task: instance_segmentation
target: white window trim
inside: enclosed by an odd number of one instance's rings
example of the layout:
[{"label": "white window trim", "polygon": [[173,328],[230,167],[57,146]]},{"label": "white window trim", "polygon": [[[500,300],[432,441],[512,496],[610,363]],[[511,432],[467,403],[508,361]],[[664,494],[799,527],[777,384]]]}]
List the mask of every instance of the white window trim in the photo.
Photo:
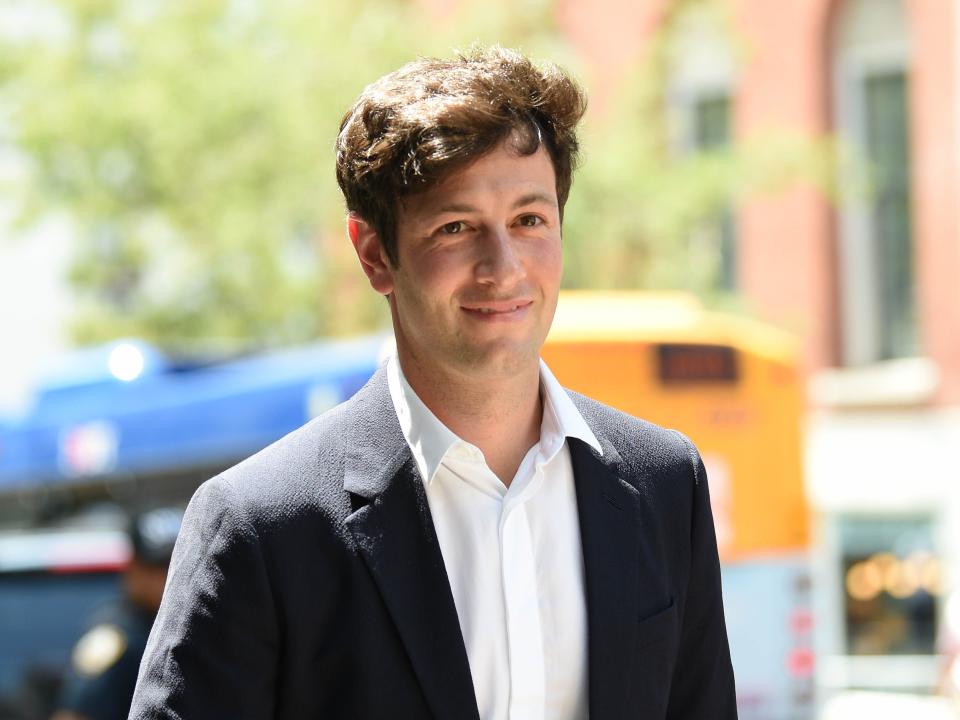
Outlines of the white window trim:
[{"label": "white window trim", "polygon": [[[671,60],[668,65],[665,89],[668,150],[673,158],[683,158],[699,151],[696,135],[696,107],[701,101],[719,97],[728,98],[730,105],[730,143],[735,142],[735,85],[737,73],[737,59],[731,39],[726,33],[722,20],[708,10],[702,8],[688,10],[675,29],[671,41]],[[718,238],[695,231],[688,239],[692,246],[703,244],[719,254]],[[734,279],[740,274],[738,268],[733,269]],[[704,229],[712,234],[716,227]]]},{"label": "white window trim", "polygon": [[937,364],[929,358],[915,357],[876,362],[859,367],[832,368],[819,371],[811,377],[808,387],[808,397],[814,406],[833,408],[881,407],[925,405],[934,399],[940,383],[940,373]]},{"label": "white window trim", "polygon": [[[676,157],[681,157],[697,150],[693,121],[696,104],[703,99],[721,96],[729,97],[733,108],[736,67],[734,51],[721,29],[716,27],[707,17],[692,15],[683,26],[677,29],[678,36],[675,40],[676,56],[680,60],[670,67],[667,85],[667,103],[669,143],[672,154]],[[693,53],[683,51],[688,47],[697,49]]]},{"label": "white window trim", "polygon": [[838,167],[838,234],[839,292],[841,304],[841,353],[845,366],[865,365],[874,362],[879,340],[875,319],[878,311],[874,300],[878,295],[878,275],[874,272],[863,272],[863,268],[877,267],[875,245],[871,242],[874,232],[864,173],[864,161],[866,157],[866,121],[864,113],[864,87],[866,78],[882,73],[903,72],[909,76],[910,47],[905,31],[895,40],[890,38],[874,43],[851,42],[848,46],[843,44],[842,32],[837,28],[831,64],[834,111],[834,127],[843,140],[844,148]]}]

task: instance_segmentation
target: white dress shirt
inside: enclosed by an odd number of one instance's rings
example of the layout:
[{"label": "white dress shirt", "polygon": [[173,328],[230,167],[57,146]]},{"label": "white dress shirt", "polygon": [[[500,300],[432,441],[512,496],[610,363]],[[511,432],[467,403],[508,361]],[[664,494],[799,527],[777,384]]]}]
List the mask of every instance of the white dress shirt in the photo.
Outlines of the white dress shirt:
[{"label": "white dress shirt", "polygon": [[587,627],[582,552],[573,474],[566,437],[577,437],[602,452],[595,435],[542,360],[540,377],[543,406],[540,441],[528,451],[508,488],[488,467],[480,449],[454,434],[423,404],[406,380],[395,355],[387,367],[389,390],[405,437],[423,479],[464,640],[481,720],[582,720],[587,717]]}]

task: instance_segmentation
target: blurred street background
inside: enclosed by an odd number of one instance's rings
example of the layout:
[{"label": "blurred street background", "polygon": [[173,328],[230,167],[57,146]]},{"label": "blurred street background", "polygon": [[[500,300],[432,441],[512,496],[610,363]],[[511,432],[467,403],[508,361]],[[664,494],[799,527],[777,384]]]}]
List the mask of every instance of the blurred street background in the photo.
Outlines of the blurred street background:
[{"label": "blurred street background", "polygon": [[544,357],[563,383],[637,415],[684,431],[701,447],[710,477],[741,719],[748,720],[960,719],[960,50],[960,0],[0,0],[0,718],[47,718],[75,643],[95,609],[118,592],[132,552],[124,529],[130,515],[160,506],[183,507],[199,483],[348,397],[364,383],[390,346],[387,306],[369,288],[344,234],[344,209],[334,175],[334,141],[342,114],[363,87],[411,58],[496,43],[563,65],[583,83],[591,102],[582,132],[583,158],[564,217],[565,291]]}]

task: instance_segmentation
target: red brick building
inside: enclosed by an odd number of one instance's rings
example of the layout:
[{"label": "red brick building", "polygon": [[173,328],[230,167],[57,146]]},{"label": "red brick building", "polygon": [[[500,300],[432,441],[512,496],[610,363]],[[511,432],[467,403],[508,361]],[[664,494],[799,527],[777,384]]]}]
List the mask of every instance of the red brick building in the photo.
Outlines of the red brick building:
[{"label": "red brick building", "polygon": [[[731,40],[725,79],[705,77],[702,92],[729,96],[733,138],[745,138],[770,130],[791,130],[818,136],[833,132],[862,148],[868,128],[845,116],[843,101],[876,78],[888,79],[887,95],[899,90],[888,85],[898,73],[903,75],[907,122],[904,128],[909,165],[910,242],[912,251],[915,351],[871,349],[869,338],[847,351],[845,307],[873,299],[850,297],[844,288],[842,211],[815,189],[800,189],[742,207],[737,213],[738,287],[770,322],[796,330],[805,338],[806,362],[810,370],[864,364],[860,357],[921,355],[937,363],[940,379],[928,402],[939,405],[960,403],[960,305],[955,283],[960,274],[958,199],[960,195],[960,147],[958,143],[957,8],[954,0],[777,0],[736,0],[727,6],[735,37],[719,39],[718,45]],[[591,3],[563,0],[558,7],[558,21],[586,64],[592,105],[602,113],[633,63],[644,57],[645,41],[657,30],[668,0],[599,0]],[[873,94],[883,94],[884,88],[874,83]],[[717,27],[718,35],[730,29]]]},{"label": "red brick building", "polygon": [[[809,381],[811,410],[807,427],[808,493],[817,516],[816,575],[818,591],[819,680],[825,688],[872,687],[929,690],[939,673],[936,650],[947,586],[960,587],[960,317],[960,3],[953,0],[732,0],[715,13],[692,7],[688,19],[673,25],[681,50],[666,82],[675,114],[693,126],[706,123],[730,143],[778,130],[838,138],[842,149],[834,177],[838,190],[835,200],[809,186],[749,201],[735,210],[726,246],[732,287],[765,320],[799,334]],[[602,113],[621,88],[631,64],[642,58],[665,16],[667,0],[559,0],[558,21],[585,64],[593,108]],[[857,568],[876,561],[907,572],[926,561],[929,582],[923,588],[896,586],[895,578],[872,589],[856,586]],[[717,108],[726,116],[717,126]]]}]

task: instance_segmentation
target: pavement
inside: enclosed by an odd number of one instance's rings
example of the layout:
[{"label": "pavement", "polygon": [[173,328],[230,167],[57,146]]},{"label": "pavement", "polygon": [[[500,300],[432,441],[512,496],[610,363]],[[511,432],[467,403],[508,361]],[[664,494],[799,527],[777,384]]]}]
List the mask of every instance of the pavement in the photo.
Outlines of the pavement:
[{"label": "pavement", "polygon": [[944,698],[880,692],[846,692],[830,698],[825,704],[817,720],[960,720],[960,705]]}]

